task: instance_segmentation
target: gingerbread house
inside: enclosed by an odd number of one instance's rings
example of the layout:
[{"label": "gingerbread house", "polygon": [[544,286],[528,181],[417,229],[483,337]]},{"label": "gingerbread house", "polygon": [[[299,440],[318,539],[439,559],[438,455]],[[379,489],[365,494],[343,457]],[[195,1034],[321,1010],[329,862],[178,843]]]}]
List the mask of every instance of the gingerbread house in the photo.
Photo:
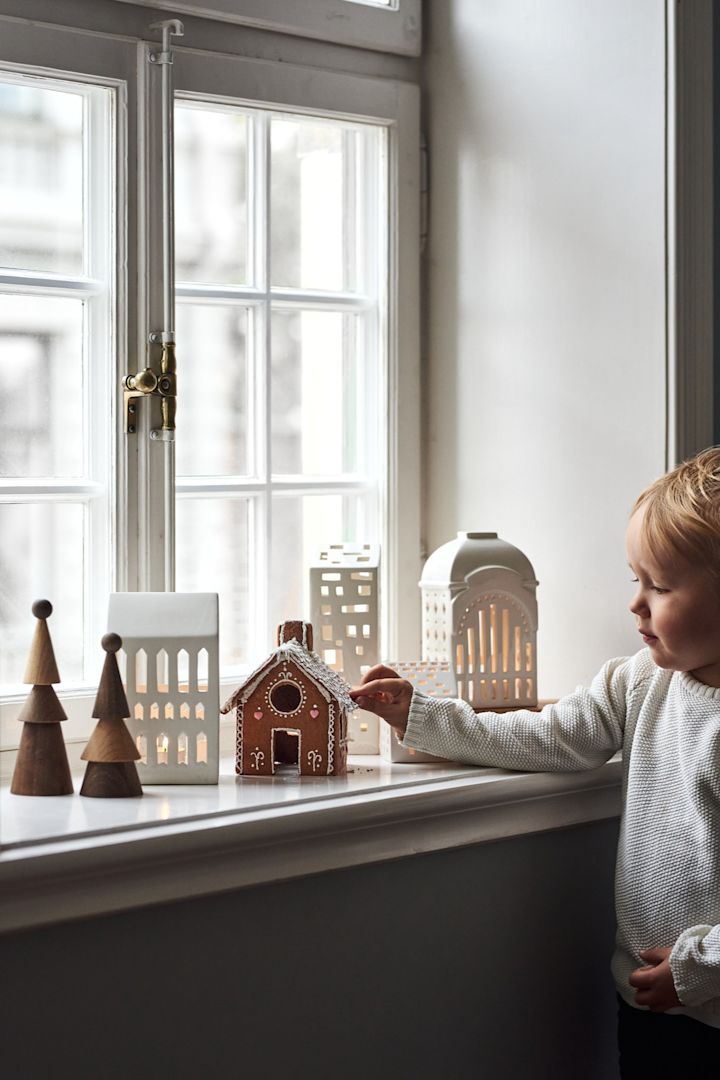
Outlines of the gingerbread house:
[{"label": "gingerbread house", "polygon": [[236,710],[236,773],[249,776],[266,776],[274,774],[278,765],[296,767],[300,775],[344,775],[347,768],[347,733],[348,715],[356,706],[349,696],[347,683],[312,651],[312,626],[301,622],[287,622],[278,629],[278,646],[234,693],[221,709],[224,714]]}]

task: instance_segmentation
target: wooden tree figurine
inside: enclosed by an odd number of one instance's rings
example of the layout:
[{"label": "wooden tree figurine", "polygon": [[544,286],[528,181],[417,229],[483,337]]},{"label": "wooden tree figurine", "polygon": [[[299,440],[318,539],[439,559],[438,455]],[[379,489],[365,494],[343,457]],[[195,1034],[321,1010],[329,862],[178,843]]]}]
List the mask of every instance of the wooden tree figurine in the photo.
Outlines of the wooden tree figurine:
[{"label": "wooden tree figurine", "polygon": [[73,794],[73,787],[65,745],[60,725],[67,717],[53,688],[60,680],[51,640],[46,621],[53,609],[48,599],[33,602],[32,613],[38,619],[23,682],[34,685],[18,718],[24,724],[11,785],[11,792],[18,795],[45,796]]},{"label": "wooden tree figurine", "polygon": [[117,634],[110,633],[102,637],[102,647],[107,652],[92,715],[98,722],[81,758],[88,762],[80,793],[85,796],[96,797],[126,797],[139,796],[143,794],[135,763],[141,756],[123,720],[131,714],[117,664],[116,654],[123,642]]}]

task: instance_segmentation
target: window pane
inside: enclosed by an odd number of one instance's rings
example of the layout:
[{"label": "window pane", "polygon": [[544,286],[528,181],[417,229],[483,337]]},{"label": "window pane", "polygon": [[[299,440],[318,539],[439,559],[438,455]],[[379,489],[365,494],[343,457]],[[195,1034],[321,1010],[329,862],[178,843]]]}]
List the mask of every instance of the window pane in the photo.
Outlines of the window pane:
[{"label": "window pane", "polygon": [[83,303],[72,299],[0,294],[0,477],[41,477],[80,476],[83,472],[83,426],[78,421],[83,412],[83,349],[82,345]]},{"label": "window pane", "polygon": [[175,102],[175,202],[176,276],[178,281],[231,284],[246,283],[248,274],[247,239],[247,117],[239,109],[192,105],[186,102]]},{"label": "window pane", "polygon": [[0,86],[0,264],[7,267],[70,274],[83,273],[83,94],[2,80]]},{"label": "window pane", "polygon": [[33,601],[40,598],[50,599],[54,609],[48,625],[51,633],[60,676],[63,683],[83,680],[84,538],[85,507],[81,504],[40,502],[21,504],[0,503],[0,626],[2,630],[2,647],[0,651],[0,683],[18,684],[22,682],[35,624],[31,609]]},{"label": "window pane", "polygon": [[220,671],[236,668],[249,660],[249,616],[252,599],[249,589],[249,501],[241,498],[210,498],[196,499],[186,497],[176,500],[176,589],[180,592],[210,591],[219,593],[220,633]]},{"label": "window pane", "polygon": [[357,317],[323,311],[276,311],[272,319],[272,467],[274,474],[301,474],[332,475],[355,472],[358,467],[358,433],[362,421],[363,397],[355,342]]},{"label": "window pane", "polygon": [[359,133],[353,126],[311,118],[292,118],[273,116],[271,130],[271,276],[273,285],[317,290],[336,291],[355,288],[354,254],[357,228],[354,201],[354,185],[347,180],[355,163]]},{"label": "window pane", "polygon": [[[117,339],[112,291],[116,228],[123,228],[115,208],[115,91],[105,87],[4,71],[0,78],[0,264],[14,268],[18,292],[3,286],[0,295],[0,479],[8,481],[0,509],[0,684],[15,683],[22,676],[34,622],[30,610],[33,599],[48,597],[55,609],[50,625],[63,684],[84,682],[97,676],[97,650],[105,620],[113,545],[108,479],[112,468],[111,391],[115,393],[114,343]],[[75,494],[41,494],[48,480],[71,481]],[[78,279],[71,293],[62,279],[54,287],[52,274]]]},{"label": "window pane", "polygon": [[[179,476],[225,476],[249,473],[248,447],[248,430],[249,414],[246,348],[248,325],[248,309],[227,305],[207,305],[181,302],[177,307],[178,351],[183,390],[178,411],[177,470]],[[207,376],[211,364],[212,377]]]},{"label": "window pane", "polygon": [[333,543],[367,539],[356,535],[358,513],[362,499],[355,496],[331,495],[306,495],[302,496],[275,496],[272,508],[272,538],[270,616],[271,633],[283,621],[307,616],[307,591],[310,564],[322,549]]}]

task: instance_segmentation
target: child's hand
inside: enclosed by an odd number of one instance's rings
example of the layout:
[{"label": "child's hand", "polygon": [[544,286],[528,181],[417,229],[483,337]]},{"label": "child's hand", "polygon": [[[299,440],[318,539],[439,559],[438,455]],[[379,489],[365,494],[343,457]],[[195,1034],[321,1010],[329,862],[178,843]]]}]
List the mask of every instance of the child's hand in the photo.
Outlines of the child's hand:
[{"label": "child's hand", "polygon": [[647,966],[636,969],[630,976],[629,982],[636,990],[635,1000],[638,1005],[648,1007],[651,1012],[662,1012],[682,1004],[677,995],[669,962],[671,948],[664,947],[642,950],[639,954]]},{"label": "child's hand", "polygon": [[350,695],[357,703],[359,707],[375,713],[388,722],[402,738],[407,727],[409,708],[413,692],[413,685],[408,681],[400,678],[395,671],[383,665],[377,665],[369,670],[364,677],[360,686],[350,691]]}]

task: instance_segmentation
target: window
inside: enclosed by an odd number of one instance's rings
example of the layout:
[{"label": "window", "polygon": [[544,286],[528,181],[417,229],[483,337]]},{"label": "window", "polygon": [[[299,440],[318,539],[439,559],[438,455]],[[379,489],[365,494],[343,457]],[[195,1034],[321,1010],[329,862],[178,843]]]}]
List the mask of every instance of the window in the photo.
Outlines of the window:
[{"label": "window", "polygon": [[414,86],[298,66],[177,50],[174,67],[176,98],[176,323],[178,347],[178,431],[175,445],[150,440],[156,401],[141,401],[136,433],[123,435],[122,377],[158,360],[148,336],[161,328],[161,182],[155,133],[159,128],[159,72],[147,62],[147,48],[108,39],[101,50],[81,33],[8,22],[0,81],[0,179],[6,207],[30,207],[28,218],[0,211],[0,554],[5,589],[0,602],[0,740],[5,748],[18,744],[14,717],[27,691],[19,685],[32,630],[30,602],[43,593],[56,603],[51,628],[63,682],[67,741],[85,739],[90,729],[88,696],[100,670],[108,591],[128,589],[210,589],[221,592],[223,663],[229,673],[245,667],[267,648],[273,627],[301,604],[307,559],[317,545],[344,539],[379,541],[383,547],[387,649],[416,638],[416,615],[399,598],[415,594],[418,562],[417,403],[418,93]]}]

